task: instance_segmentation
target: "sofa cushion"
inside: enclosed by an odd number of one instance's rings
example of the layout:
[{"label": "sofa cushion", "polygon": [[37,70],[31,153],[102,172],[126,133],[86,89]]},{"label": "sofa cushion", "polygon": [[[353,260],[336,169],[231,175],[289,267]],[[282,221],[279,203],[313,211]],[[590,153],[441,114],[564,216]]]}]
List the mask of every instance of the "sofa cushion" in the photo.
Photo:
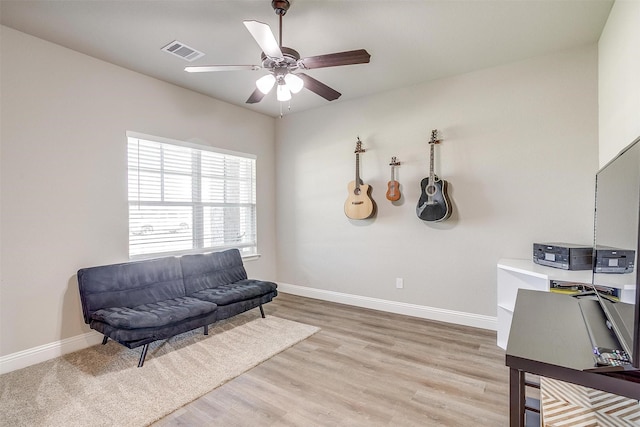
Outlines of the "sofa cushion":
[{"label": "sofa cushion", "polygon": [[250,279],[246,279],[237,282],[195,292],[189,296],[211,302],[221,306],[251,299],[276,291],[277,285],[271,282]]},{"label": "sofa cushion", "polygon": [[156,327],[160,327],[173,324],[194,317],[200,316],[216,310],[216,304],[211,302],[200,299],[188,297],[179,297],[173,299],[140,305],[133,307],[114,307],[99,310],[93,313],[92,319],[106,323],[117,328],[132,329]]},{"label": "sofa cushion", "polygon": [[101,266],[82,269],[78,271],[78,281],[85,323],[89,323],[93,313],[98,310],[113,307],[132,307],[186,296],[182,275],[181,263],[177,257],[166,257],[156,259]]},{"label": "sofa cushion", "polygon": [[245,270],[240,252],[236,249],[231,249],[225,251],[202,254],[191,254],[180,257],[186,295],[190,295],[195,292],[224,285],[233,283],[248,278]]}]

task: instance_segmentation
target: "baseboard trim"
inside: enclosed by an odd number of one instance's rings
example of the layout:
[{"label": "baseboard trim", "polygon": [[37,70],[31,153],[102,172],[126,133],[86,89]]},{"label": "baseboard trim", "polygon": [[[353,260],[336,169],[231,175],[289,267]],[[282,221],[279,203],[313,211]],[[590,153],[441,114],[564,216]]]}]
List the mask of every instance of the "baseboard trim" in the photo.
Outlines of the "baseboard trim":
[{"label": "baseboard trim", "polygon": [[84,334],[58,341],[0,357],[0,374],[6,373],[39,363],[76,351],[98,344],[102,341],[102,335],[96,332],[91,331]]},{"label": "baseboard trim", "polygon": [[462,312],[413,304],[355,295],[326,290],[319,289],[278,282],[278,291],[295,295],[327,301],[399,314],[415,317],[473,327],[490,330],[497,331],[497,318],[495,317]]}]

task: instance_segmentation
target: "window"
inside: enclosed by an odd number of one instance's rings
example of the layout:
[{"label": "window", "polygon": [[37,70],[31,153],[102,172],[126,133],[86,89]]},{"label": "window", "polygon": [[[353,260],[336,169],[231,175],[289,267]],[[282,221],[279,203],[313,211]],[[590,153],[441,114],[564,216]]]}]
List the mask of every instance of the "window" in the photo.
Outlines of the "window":
[{"label": "window", "polygon": [[208,147],[143,135],[128,132],[129,258],[154,254],[169,254],[238,248],[243,255],[257,255],[256,222],[256,161],[254,156],[213,149]]}]

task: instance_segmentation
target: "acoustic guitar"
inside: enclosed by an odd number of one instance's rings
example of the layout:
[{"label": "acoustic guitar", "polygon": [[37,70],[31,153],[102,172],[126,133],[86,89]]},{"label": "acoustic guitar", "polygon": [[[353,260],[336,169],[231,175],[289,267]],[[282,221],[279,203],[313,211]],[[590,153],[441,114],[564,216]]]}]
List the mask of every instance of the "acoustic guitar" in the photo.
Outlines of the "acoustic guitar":
[{"label": "acoustic guitar", "polygon": [[452,212],[450,202],[447,193],[447,182],[439,178],[434,172],[434,146],[441,142],[437,138],[437,130],[433,130],[431,135],[430,146],[430,170],[429,177],[424,178],[421,182],[421,195],[417,205],[416,212],[418,217],[425,221],[439,222],[448,219]]},{"label": "acoustic guitar", "polygon": [[391,167],[391,177],[388,183],[388,187],[386,197],[390,201],[396,201],[400,199],[401,195],[399,187],[400,186],[399,182],[395,178],[395,167],[399,166],[401,162],[398,162],[396,157],[392,157],[391,163],[389,164]]},{"label": "acoustic guitar", "polygon": [[359,157],[360,153],[364,153],[366,151],[362,148],[362,144],[358,136],[355,151],[356,162],[355,169],[355,180],[350,182],[348,185],[348,196],[344,206],[344,211],[347,217],[352,219],[359,220],[368,218],[372,216],[374,212],[374,203],[370,196],[371,188],[369,185],[364,184],[360,177],[359,170],[359,165],[360,161]]}]

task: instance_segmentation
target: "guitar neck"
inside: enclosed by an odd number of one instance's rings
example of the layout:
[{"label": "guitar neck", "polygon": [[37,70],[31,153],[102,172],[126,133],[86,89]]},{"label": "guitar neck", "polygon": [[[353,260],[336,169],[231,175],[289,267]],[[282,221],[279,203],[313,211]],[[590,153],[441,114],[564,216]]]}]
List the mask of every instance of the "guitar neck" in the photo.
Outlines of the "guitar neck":
[{"label": "guitar neck", "polygon": [[430,169],[429,178],[431,183],[433,183],[435,179],[434,168],[434,149],[435,143],[431,143],[430,146]]},{"label": "guitar neck", "polygon": [[356,152],[356,156],[355,173],[355,180],[356,188],[359,188],[359,186],[361,183],[361,182],[359,174],[359,152]]},{"label": "guitar neck", "polygon": [[395,180],[396,182],[395,173],[395,168],[400,165],[400,163],[395,156],[391,158],[391,163],[388,164],[391,166],[390,175],[390,181],[394,182]]}]

